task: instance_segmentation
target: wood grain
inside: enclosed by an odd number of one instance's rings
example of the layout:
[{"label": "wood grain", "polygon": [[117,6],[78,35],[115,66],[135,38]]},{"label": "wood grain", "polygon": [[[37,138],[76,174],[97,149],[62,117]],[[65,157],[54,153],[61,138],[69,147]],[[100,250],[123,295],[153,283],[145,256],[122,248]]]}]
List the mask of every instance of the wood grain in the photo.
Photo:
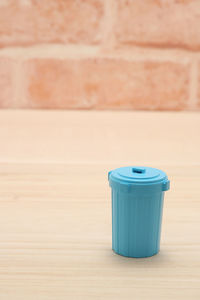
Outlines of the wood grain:
[{"label": "wood grain", "polygon": [[[200,299],[200,160],[199,156],[200,150],[199,132],[200,126],[200,115],[193,113],[150,113],[108,112],[0,111],[0,275],[0,299],[4,300],[89,299]],[[148,165],[164,169],[171,180],[171,190],[166,193],[164,210],[161,249],[160,253],[154,257],[143,259],[131,259],[115,255],[111,249],[111,217],[110,194],[107,179],[108,170],[123,165],[132,164],[139,165],[143,162]]]}]

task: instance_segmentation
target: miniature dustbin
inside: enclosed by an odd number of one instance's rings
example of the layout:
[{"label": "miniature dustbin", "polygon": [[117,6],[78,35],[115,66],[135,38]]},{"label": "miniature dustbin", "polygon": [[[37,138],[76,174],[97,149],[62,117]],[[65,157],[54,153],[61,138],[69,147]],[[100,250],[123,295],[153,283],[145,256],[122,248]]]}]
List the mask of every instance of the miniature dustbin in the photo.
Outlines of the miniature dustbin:
[{"label": "miniature dustbin", "polygon": [[112,249],[118,254],[129,257],[135,257],[139,258],[152,256],[157,254],[160,248],[160,241],[162,217],[164,194],[164,192],[169,189],[170,183],[166,174],[162,171],[158,169],[147,167],[122,167],[109,172],[108,176],[109,184],[112,190]]}]

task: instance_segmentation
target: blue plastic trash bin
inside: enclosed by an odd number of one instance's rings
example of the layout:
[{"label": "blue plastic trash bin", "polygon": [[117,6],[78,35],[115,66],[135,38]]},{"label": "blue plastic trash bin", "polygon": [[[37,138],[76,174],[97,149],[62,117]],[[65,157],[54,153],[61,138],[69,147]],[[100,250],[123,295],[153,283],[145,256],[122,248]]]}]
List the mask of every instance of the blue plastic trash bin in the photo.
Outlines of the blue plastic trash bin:
[{"label": "blue plastic trash bin", "polygon": [[118,254],[129,257],[148,257],[157,254],[160,248],[160,241],[162,217],[164,194],[169,188],[170,183],[166,174],[162,171],[158,169],[147,167],[122,167],[109,172],[108,177],[110,186],[112,189],[112,249]]}]

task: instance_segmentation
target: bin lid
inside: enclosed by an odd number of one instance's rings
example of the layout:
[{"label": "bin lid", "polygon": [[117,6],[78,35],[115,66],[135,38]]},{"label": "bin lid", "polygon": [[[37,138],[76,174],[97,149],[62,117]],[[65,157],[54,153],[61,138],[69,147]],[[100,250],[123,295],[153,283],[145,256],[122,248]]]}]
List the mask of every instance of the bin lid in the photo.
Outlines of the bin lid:
[{"label": "bin lid", "polygon": [[166,173],[161,170],[155,168],[138,166],[127,166],[129,167],[124,167],[118,168],[109,172],[109,180],[121,183],[122,184],[126,184],[147,185],[159,183],[166,183],[166,188],[165,190],[169,189],[169,181],[167,176]]}]

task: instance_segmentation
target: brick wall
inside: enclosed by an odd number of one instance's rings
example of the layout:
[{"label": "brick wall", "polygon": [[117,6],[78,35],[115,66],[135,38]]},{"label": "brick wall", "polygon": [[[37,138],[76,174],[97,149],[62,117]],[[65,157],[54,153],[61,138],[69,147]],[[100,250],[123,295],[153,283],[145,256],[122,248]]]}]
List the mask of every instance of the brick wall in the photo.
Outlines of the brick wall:
[{"label": "brick wall", "polygon": [[200,110],[200,1],[189,0],[25,0],[0,0],[0,108],[21,108],[122,109],[169,110]]}]

